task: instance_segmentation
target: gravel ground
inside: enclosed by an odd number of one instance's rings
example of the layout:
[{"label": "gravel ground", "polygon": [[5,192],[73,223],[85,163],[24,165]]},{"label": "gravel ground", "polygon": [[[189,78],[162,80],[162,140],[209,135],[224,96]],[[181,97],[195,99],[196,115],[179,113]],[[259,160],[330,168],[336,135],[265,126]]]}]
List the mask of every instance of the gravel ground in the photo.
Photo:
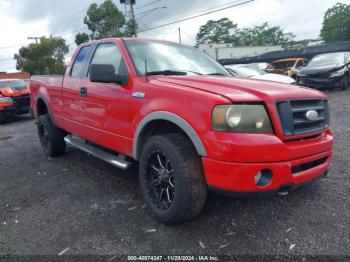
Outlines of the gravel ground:
[{"label": "gravel ground", "polygon": [[55,255],[66,249],[68,255],[159,254],[210,254],[214,255],[227,254],[240,255],[244,254],[307,255],[350,255],[350,197],[350,173],[348,163],[350,156],[350,98],[350,91],[329,93],[332,111],[332,128],[336,137],[334,159],[328,176],[307,187],[296,191],[288,196],[260,199],[236,199],[210,194],[204,211],[195,221],[173,227],[165,226],[153,220],[145,207],[138,185],[136,172],[123,172],[76,149],[70,148],[65,156],[54,159],[45,157],[39,144],[34,121],[25,116],[18,118],[13,122],[0,127],[0,255],[31,255],[36,254]]}]

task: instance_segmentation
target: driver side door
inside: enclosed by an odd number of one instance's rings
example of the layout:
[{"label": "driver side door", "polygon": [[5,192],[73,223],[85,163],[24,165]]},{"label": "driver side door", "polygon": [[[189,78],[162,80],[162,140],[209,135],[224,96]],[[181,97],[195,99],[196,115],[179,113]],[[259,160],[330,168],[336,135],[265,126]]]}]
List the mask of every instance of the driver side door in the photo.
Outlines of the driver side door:
[{"label": "driver side door", "polygon": [[[80,117],[81,125],[83,126],[82,137],[96,144],[121,152],[125,152],[125,148],[130,147],[130,130],[132,118],[130,111],[131,87],[130,82],[123,86],[119,84],[111,83],[105,83],[91,82],[88,77],[89,71],[80,83],[80,88],[83,92],[80,99],[81,108]],[[108,64],[114,66],[117,74],[122,71],[127,72],[124,60],[117,43],[101,43],[96,46],[90,62],[90,64]]]}]

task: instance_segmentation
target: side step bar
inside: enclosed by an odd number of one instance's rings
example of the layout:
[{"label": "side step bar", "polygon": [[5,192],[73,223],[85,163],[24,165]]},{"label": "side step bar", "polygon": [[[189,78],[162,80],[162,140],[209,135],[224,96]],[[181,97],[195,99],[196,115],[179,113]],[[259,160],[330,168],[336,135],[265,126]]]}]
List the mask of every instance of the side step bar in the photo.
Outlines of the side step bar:
[{"label": "side step bar", "polygon": [[118,154],[120,155],[114,155],[107,152],[101,149],[90,144],[85,143],[85,141],[77,137],[76,137],[69,135],[64,138],[64,139],[66,143],[72,145],[72,146],[77,148],[110,164],[114,166],[124,170],[128,170],[131,167],[132,163],[125,160],[125,156]]}]

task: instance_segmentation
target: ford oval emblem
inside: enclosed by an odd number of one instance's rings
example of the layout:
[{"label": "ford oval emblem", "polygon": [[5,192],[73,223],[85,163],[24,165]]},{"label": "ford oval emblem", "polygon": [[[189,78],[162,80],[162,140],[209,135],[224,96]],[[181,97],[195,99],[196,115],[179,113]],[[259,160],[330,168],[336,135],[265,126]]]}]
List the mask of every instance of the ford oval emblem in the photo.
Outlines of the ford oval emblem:
[{"label": "ford oval emblem", "polygon": [[307,110],[306,117],[309,121],[314,121],[318,119],[318,112],[315,110],[309,110],[308,112]]}]

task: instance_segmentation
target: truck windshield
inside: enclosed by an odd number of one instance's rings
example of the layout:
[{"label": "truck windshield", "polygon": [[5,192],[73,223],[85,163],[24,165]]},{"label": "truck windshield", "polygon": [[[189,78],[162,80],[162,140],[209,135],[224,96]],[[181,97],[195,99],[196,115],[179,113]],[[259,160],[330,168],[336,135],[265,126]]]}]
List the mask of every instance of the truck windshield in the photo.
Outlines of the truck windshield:
[{"label": "truck windshield", "polygon": [[192,75],[229,75],[229,73],[217,62],[205,54],[195,48],[174,43],[153,41],[133,40],[125,40],[126,46],[139,76],[144,76],[146,72],[145,60],[147,64],[147,73],[153,75],[157,74],[176,75],[181,75],[185,74]]}]

